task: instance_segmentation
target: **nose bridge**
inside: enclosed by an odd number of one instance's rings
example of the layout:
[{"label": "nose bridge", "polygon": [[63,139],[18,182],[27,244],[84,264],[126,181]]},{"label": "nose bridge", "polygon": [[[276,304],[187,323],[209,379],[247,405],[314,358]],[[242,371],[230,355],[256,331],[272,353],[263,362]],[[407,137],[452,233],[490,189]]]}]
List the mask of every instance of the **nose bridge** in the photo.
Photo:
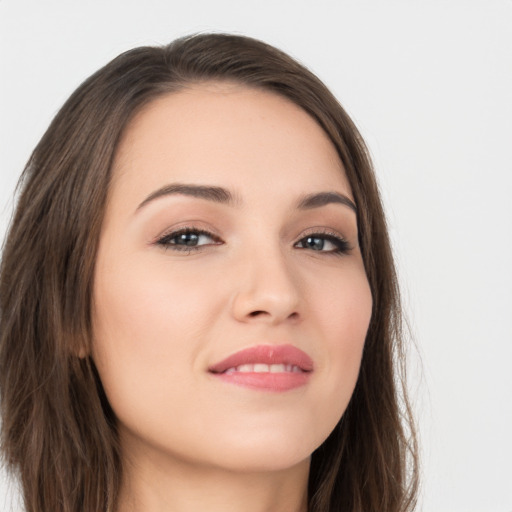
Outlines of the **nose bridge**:
[{"label": "nose bridge", "polygon": [[277,242],[272,243],[267,237],[266,242],[247,246],[241,257],[240,270],[237,277],[233,309],[234,314],[239,320],[260,319],[275,323],[292,317],[296,318],[299,314],[300,292],[298,277],[293,270],[289,256]]}]

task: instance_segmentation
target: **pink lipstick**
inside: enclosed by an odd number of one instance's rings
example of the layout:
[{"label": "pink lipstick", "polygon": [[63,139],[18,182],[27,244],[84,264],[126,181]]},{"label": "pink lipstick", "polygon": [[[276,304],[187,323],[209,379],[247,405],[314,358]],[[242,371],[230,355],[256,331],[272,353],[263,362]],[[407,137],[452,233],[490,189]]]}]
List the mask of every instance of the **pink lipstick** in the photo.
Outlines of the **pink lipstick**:
[{"label": "pink lipstick", "polygon": [[210,373],[226,382],[255,389],[278,392],[294,389],[306,384],[313,370],[313,361],[305,352],[291,345],[258,345],[237,352],[208,368]]}]

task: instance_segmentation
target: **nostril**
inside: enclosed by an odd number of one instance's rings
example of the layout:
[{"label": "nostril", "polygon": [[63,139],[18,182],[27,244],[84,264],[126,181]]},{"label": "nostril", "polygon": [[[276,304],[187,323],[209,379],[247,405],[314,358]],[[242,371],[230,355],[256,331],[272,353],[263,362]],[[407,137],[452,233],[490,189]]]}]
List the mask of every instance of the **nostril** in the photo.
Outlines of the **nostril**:
[{"label": "nostril", "polygon": [[[248,316],[252,318],[262,315],[270,315],[270,313],[266,311],[262,310],[258,310],[250,312]],[[299,316],[297,312],[292,312],[288,317],[288,318],[293,319],[297,319]]]}]

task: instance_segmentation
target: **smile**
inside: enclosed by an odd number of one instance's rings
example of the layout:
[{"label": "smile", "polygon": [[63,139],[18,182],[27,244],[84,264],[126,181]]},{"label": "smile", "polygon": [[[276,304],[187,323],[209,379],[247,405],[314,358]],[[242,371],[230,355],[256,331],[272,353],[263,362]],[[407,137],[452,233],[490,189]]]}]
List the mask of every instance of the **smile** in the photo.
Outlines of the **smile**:
[{"label": "smile", "polygon": [[263,364],[244,364],[234,368],[227,369],[224,373],[229,374],[237,372],[244,373],[300,373],[304,370],[295,365],[287,364]]},{"label": "smile", "polygon": [[305,386],[309,380],[310,376],[313,371],[313,360],[303,351],[292,345],[258,345],[237,352],[210,367],[207,371],[215,377],[227,383],[263,391],[282,392]]}]

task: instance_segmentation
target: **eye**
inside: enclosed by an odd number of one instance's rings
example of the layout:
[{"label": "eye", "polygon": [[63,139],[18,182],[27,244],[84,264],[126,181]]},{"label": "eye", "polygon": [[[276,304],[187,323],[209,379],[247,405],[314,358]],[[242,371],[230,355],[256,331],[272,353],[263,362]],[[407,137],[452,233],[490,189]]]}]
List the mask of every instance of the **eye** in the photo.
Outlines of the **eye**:
[{"label": "eye", "polygon": [[303,249],[308,249],[314,251],[335,254],[344,254],[348,252],[350,248],[349,243],[343,238],[337,235],[325,233],[311,233],[299,240],[294,246]]},{"label": "eye", "polygon": [[192,228],[184,228],[168,233],[167,233],[156,241],[156,245],[164,246],[167,249],[178,251],[185,251],[189,252],[195,250],[199,250],[201,247],[209,245],[217,245],[221,243],[220,239],[208,231]]}]

